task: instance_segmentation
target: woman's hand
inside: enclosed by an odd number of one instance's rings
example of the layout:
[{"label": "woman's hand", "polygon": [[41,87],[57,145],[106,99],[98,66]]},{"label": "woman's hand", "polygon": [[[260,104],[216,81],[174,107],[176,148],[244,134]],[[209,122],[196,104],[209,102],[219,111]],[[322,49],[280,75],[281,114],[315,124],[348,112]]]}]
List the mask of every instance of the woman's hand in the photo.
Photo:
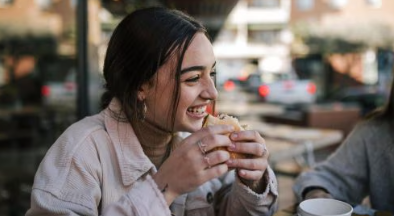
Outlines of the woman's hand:
[{"label": "woman's hand", "polygon": [[304,200],[308,199],[323,198],[334,198],[331,195],[324,190],[322,189],[314,189],[309,191],[305,194]]},{"label": "woman's hand", "polygon": [[265,144],[265,141],[257,131],[252,130],[233,132],[230,136],[232,143],[228,149],[230,151],[246,154],[251,156],[245,159],[238,159],[228,160],[227,163],[229,167],[237,168],[238,175],[243,183],[250,187],[257,192],[260,192],[265,190],[266,185],[260,185],[255,183],[261,183],[261,179],[268,166],[268,158],[269,154]]},{"label": "woman's hand", "polygon": [[199,186],[212,179],[220,176],[228,171],[228,167],[225,162],[230,158],[228,151],[220,150],[209,152],[212,149],[220,146],[227,147],[231,145],[231,141],[227,134],[233,132],[234,128],[228,125],[216,125],[203,128],[183,140],[175,150],[171,153],[169,157],[161,166],[158,171],[153,177],[160,189],[162,190],[168,205],[170,205],[177,196],[194,190]]}]

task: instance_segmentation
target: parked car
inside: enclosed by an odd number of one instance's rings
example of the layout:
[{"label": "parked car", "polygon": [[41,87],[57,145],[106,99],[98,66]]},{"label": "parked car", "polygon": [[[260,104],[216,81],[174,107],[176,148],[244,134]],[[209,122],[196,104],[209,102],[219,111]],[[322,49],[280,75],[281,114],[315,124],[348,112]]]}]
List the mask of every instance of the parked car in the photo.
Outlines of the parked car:
[{"label": "parked car", "polygon": [[[77,99],[77,92],[78,88],[77,84],[76,79],[77,74],[75,69],[70,69],[64,79],[60,81],[48,81],[42,86],[43,104],[47,107],[52,108],[56,110],[61,110],[71,112],[76,112]],[[91,112],[97,112],[99,109],[99,104],[101,96],[103,92],[102,84],[103,82],[99,74],[90,73],[88,85],[89,85],[89,104]]]},{"label": "parked car", "polygon": [[255,95],[257,101],[261,101],[286,105],[308,105],[316,102],[317,98],[316,92],[317,90],[315,83],[310,80],[300,80],[296,75],[289,72],[284,73],[252,73],[245,79],[230,79],[224,82],[222,88],[227,92],[239,90]]},{"label": "parked car", "polygon": [[274,81],[270,83],[264,83],[259,86],[258,90],[258,94],[262,100],[266,102],[282,104],[287,105],[310,104],[315,103],[317,98],[316,93],[317,89],[315,83],[310,80],[300,80],[295,77],[291,76],[286,79]]},{"label": "parked car", "polygon": [[76,99],[77,86],[76,81],[76,74],[74,70],[70,70],[65,77],[64,80],[59,81],[57,80],[51,80],[46,82],[42,87],[43,103],[46,107],[50,107],[56,109],[68,109],[73,112],[75,111]]},{"label": "parked car", "polygon": [[223,87],[226,91],[230,91],[236,89],[234,88],[239,88],[244,91],[251,93],[256,93],[261,85],[265,83],[271,83],[275,81],[281,80],[288,79],[289,75],[285,73],[251,73],[245,78],[234,78],[228,79],[225,83],[224,81]]},{"label": "parked car", "polygon": [[240,84],[243,90],[244,90],[247,92],[256,92],[256,91],[263,82],[264,78],[262,74],[258,73],[251,73],[246,79],[242,81],[240,81]]}]

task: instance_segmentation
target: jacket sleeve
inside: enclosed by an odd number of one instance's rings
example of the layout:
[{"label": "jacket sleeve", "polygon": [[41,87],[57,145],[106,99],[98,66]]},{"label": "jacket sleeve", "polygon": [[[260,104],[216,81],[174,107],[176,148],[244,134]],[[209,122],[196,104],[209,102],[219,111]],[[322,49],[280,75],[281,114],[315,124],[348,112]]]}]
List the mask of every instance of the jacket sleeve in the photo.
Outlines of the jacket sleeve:
[{"label": "jacket sleeve", "polygon": [[367,193],[369,168],[367,158],[366,146],[368,143],[368,124],[359,124],[349,135],[337,150],[324,161],[311,170],[301,174],[296,180],[293,189],[294,192],[298,201],[302,200],[303,191],[309,187],[321,187],[327,190],[334,198],[349,202],[353,202],[360,203]]},{"label": "jacket sleeve", "polygon": [[231,187],[231,190],[229,190],[220,206],[220,210],[218,215],[222,216],[229,215],[244,215],[257,216],[272,215],[277,209],[277,195],[278,197],[277,181],[274,173],[269,166],[262,179],[263,182],[264,180],[267,184],[265,191],[261,194],[258,194],[246,186],[236,177],[236,178]]}]

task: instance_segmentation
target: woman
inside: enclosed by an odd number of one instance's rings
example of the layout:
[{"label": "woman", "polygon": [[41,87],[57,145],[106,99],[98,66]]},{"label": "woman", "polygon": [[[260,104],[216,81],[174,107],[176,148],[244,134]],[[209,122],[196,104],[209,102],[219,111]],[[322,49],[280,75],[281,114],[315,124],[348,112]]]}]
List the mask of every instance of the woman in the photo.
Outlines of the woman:
[{"label": "woman", "polygon": [[[47,153],[37,172],[32,193],[32,205],[27,215],[57,214],[66,215],[219,215],[270,215],[277,209],[277,184],[274,174],[267,164],[268,153],[262,137],[254,131],[234,132],[232,127],[227,125],[213,126],[201,129],[207,106],[218,96],[212,79],[215,75],[215,60],[212,47],[204,27],[189,16],[177,11],[160,8],[148,8],[133,12],[122,21],[115,30],[109,43],[104,66],[104,75],[107,91],[103,97],[104,110],[99,114],[79,121],[66,130]],[[209,151],[220,146],[225,146],[231,151],[254,155],[250,159],[230,160],[228,151]],[[179,132],[190,132],[186,138]],[[228,169],[236,168],[237,174]]]},{"label": "woman", "polygon": [[369,115],[367,119],[359,123],[353,130],[341,146],[325,161],[317,166],[312,170],[302,174],[297,178],[293,189],[298,199],[299,200],[315,198],[335,198],[355,205],[361,204],[364,198],[369,196],[371,207],[376,210],[389,211],[394,212],[394,156],[394,82],[392,85],[388,102],[384,109],[378,110]]}]

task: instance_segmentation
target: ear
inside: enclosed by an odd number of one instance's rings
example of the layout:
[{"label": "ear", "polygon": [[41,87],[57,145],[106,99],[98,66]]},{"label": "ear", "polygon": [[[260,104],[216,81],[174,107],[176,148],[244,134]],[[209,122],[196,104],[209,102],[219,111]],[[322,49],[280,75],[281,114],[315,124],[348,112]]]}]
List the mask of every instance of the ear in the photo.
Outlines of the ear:
[{"label": "ear", "polygon": [[143,101],[147,98],[148,95],[150,90],[150,86],[148,82],[147,82],[143,84],[142,85],[139,89],[138,92],[138,100]]}]

